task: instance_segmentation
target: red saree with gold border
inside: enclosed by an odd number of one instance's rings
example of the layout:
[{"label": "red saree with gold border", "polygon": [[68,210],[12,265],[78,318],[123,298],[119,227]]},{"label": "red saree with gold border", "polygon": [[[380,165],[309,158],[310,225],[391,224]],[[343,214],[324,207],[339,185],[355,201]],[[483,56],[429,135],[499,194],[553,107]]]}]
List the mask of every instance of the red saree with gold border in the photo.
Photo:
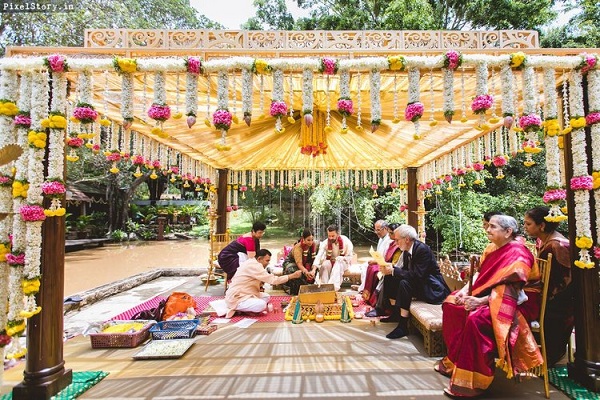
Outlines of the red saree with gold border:
[{"label": "red saree with gold border", "polygon": [[527,322],[517,307],[518,292],[526,283],[534,262],[533,254],[522,244],[513,241],[497,249],[483,255],[479,275],[473,286],[472,295],[478,297],[489,296],[489,305],[467,312],[462,305],[456,305],[454,294],[450,295],[443,304],[443,333],[448,352],[440,366],[446,373],[451,373],[450,390],[455,394],[465,396],[475,396],[480,394],[492,383],[495,366],[500,367],[507,372],[508,378],[512,378],[514,374],[531,370],[541,365],[543,361],[537,345]]}]

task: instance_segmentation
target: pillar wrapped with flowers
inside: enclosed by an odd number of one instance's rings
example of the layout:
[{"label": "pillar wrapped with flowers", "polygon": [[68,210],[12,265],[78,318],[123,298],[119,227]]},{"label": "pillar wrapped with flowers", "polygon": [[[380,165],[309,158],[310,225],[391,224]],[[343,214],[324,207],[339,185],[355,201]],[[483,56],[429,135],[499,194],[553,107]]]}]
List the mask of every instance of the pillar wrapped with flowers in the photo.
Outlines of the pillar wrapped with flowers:
[{"label": "pillar wrapped with flowers", "polygon": [[[592,177],[592,185],[596,207],[595,206],[596,224],[596,237],[600,239],[600,207],[597,205],[600,205],[600,70],[597,69],[597,61],[593,68],[589,68],[587,76],[588,84],[588,98],[590,111],[586,117],[586,124],[590,127],[591,145]],[[597,242],[593,249],[593,253],[596,260],[600,260],[600,247]]]},{"label": "pillar wrapped with flowers", "polygon": [[[591,232],[591,227],[589,197],[589,191],[593,189],[593,179],[588,173],[588,166],[586,150],[585,125],[583,97],[582,76],[581,68],[571,74],[569,89],[571,122],[572,131],[570,135],[571,139],[571,148],[573,163],[573,176],[570,182],[570,186],[574,193],[575,206],[576,238],[576,246],[580,249],[579,254],[579,259],[574,262],[577,267],[582,268],[593,268],[595,264],[590,258],[589,250],[593,247],[593,242]],[[580,123],[581,118],[584,121],[582,127]]]}]

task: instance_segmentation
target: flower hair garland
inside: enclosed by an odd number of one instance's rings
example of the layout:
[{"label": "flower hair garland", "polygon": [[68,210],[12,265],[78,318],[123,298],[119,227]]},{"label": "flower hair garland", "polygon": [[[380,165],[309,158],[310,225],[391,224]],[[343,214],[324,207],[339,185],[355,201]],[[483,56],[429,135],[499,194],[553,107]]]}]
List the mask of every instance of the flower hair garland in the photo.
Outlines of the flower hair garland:
[{"label": "flower hair garland", "polygon": [[280,69],[275,69],[273,72],[273,85],[272,100],[270,108],[270,115],[276,118],[275,131],[277,133],[282,133],[286,130],[282,126],[282,122],[281,118],[287,114],[288,108],[284,100],[283,99],[284,95],[283,90],[283,71]]},{"label": "flower hair garland", "polygon": [[420,70],[417,68],[410,68],[408,71],[408,103],[405,112],[405,120],[414,122],[415,132],[413,136],[416,139],[420,139],[420,129],[419,120],[422,116],[424,112],[424,105],[419,100],[420,90],[419,92]]},{"label": "flower hair garland", "polygon": [[381,105],[380,101],[381,79],[380,70],[370,70],[370,84],[371,88],[370,92],[371,108],[371,132],[375,132],[379,127],[381,123]]},{"label": "flower hair garland", "polygon": [[342,116],[342,124],[341,133],[347,133],[348,129],[346,118],[353,114],[353,103],[350,97],[350,89],[349,85],[350,79],[350,75],[348,70],[343,70],[340,74],[340,97],[337,103],[338,110]]},{"label": "flower hair garland", "polygon": [[202,61],[197,57],[185,57],[186,75],[185,109],[185,112],[187,117],[186,122],[190,129],[195,124],[198,111],[198,78],[200,73],[202,73]]}]

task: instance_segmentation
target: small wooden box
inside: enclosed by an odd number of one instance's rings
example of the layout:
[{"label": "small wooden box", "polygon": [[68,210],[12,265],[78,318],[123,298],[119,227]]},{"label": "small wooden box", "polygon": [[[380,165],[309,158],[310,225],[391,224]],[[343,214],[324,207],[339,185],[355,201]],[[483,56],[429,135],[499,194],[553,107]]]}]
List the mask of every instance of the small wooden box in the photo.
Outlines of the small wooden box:
[{"label": "small wooden box", "polygon": [[320,286],[312,284],[314,285],[300,285],[299,291],[298,298],[301,304],[316,304],[320,300],[322,304],[336,303],[336,294],[333,284],[323,284]]}]

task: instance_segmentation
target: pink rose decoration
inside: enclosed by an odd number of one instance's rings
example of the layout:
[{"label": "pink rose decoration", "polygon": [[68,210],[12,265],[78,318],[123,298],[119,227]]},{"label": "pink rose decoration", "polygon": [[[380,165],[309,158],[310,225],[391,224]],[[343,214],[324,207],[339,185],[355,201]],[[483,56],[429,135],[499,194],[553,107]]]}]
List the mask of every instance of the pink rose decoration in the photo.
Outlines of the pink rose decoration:
[{"label": "pink rose decoration", "polygon": [[270,108],[270,115],[274,117],[280,117],[286,115],[286,114],[288,110],[286,103],[282,101],[272,101]]},{"label": "pink rose decoration", "polygon": [[472,111],[477,114],[481,114],[485,113],[488,109],[490,109],[493,104],[493,96],[489,95],[485,94],[487,95],[480,95],[475,98],[472,103],[471,106]]},{"label": "pink rose decoration", "polygon": [[141,166],[145,164],[145,160],[143,156],[139,155],[136,155],[132,157],[132,164],[136,166]]},{"label": "pink rose decoration", "polygon": [[196,57],[188,57],[185,62],[186,67],[188,73],[196,74],[200,74],[202,69],[202,64],[200,59]]},{"label": "pink rose decoration", "polygon": [[31,119],[28,115],[22,114],[17,114],[14,119],[13,122],[15,126],[26,128],[29,128],[31,124]]},{"label": "pink rose decoration", "polygon": [[415,122],[419,120],[422,116],[424,112],[424,107],[423,103],[419,102],[414,102],[408,104],[405,110],[405,120]]},{"label": "pink rose decoration", "polygon": [[570,182],[571,189],[574,190],[591,190],[593,187],[593,180],[592,176],[588,175],[583,176],[573,177]]},{"label": "pink rose decoration", "polygon": [[326,75],[332,75],[336,73],[338,68],[338,65],[337,60],[330,58],[323,58],[321,61],[321,66],[320,71]]},{"label": "pink rose decoration", "polygon": [[507,163],[507,158],[502,155],[498,155],[494,157],[492,161],[493,165],[497,167],[502,167],[506,165]]},{"label": "pink rose decoration", "polygon": [[478,172],[483,170],[484,168],[484,164],[479,162],[477,162],[473,164],[473,170]]},{"label": "pink rose decoration", "polygon": [[57,54],[53,54],[55,55],[48,56],[45,61],[46,67],[47,65],[52,72],[60,73],[65,72],[68,70],[68,66],[66,60],[64,56]]},{"label": "pink rose decoration", "polygon": [[23,253],[8,253],[5,255],[7,263],[12,266],[23,266],[25,263],[25,254]]},{"label": "pink rose decoration", "polygon": [[106,160],[110,162],[116,162],[120,161],[121,157],[120,153],[116,152],[112,152],[114,153],[111,153],[106,156]]},{"label": "pink rose decoration", "polygon": [[77,148],[81,147],[84,143],[84,141],[82,138],[76,137],[69,137],[67,140],[67,144],[68,146],[73,148]]},{"label": "pink rose decoration", "polygon": [[597,123],[600,122],[600,111],[595,111],[593,112],[592,112],[585,117],[586,121],[586,124],[589,126]]},{"label": "pink rose decoration", "polygon": [[528,114],[530,115],[525,115],[519,118],[518,123],[519,125],[524,131],[529,132],[537,131],[541,128],[542,120],[538,115],[534,114]]},{"label": "pink rose decoration", "polygon": [[544,193],[543,197],[543,201],[546,203],[550,203],[559,202],[565,199],[566,199],[566,190],[562,189],[549,189]]},{"label": "pink rose decoration", "polygon": [[96,120],[98,116],[98,112],[94,110],[94,108],[90,105],[82,105],[76,107],[73,112],[73,116],[82,123],[91,123]]},{"label": "pink rose decoration", "polygon": [[52,196],[53,195],[55,196],[64,194],[66,191],[66,189],[63,183],[56,181],[47,181],[42,184],[42,192],[46,195]]},{"label": "pink rose decoration", "polygon": [[28,222],[39,221],[43,221],[46,217],[44,213],[44,208],[38,205],[23,205],[19,210],[21,216],[23,220]]},{"label": "pink rose decoration", "polygon": [[337,104],[338,110],[341,114],[345,116],[349,116],[352,115],[353,111],[353,103],[351,99],[347,98],[340,98]]},{"label": "pink rose decoration", "polygon": [[216,128],[221,130],[228,131],[230,128],[232,121],[232,114],[226,109],[217,109],[213,114],[213,123]]},{"label": "pink rose decoration", "polygon": [[444,57],[444,67],[450,70],[454,70],[459,67],[462,63],[462,55],[459,53],[453,50],[451,50],[446,53]]},{"label": "pink rose decoration", "polygon": [[160,121],[165,121],[170,118],[171,114],[171,110],[169,106],[167,105],[163,105],[154,103],[150,108],[147,113],[149,117],[155,120]]}]

